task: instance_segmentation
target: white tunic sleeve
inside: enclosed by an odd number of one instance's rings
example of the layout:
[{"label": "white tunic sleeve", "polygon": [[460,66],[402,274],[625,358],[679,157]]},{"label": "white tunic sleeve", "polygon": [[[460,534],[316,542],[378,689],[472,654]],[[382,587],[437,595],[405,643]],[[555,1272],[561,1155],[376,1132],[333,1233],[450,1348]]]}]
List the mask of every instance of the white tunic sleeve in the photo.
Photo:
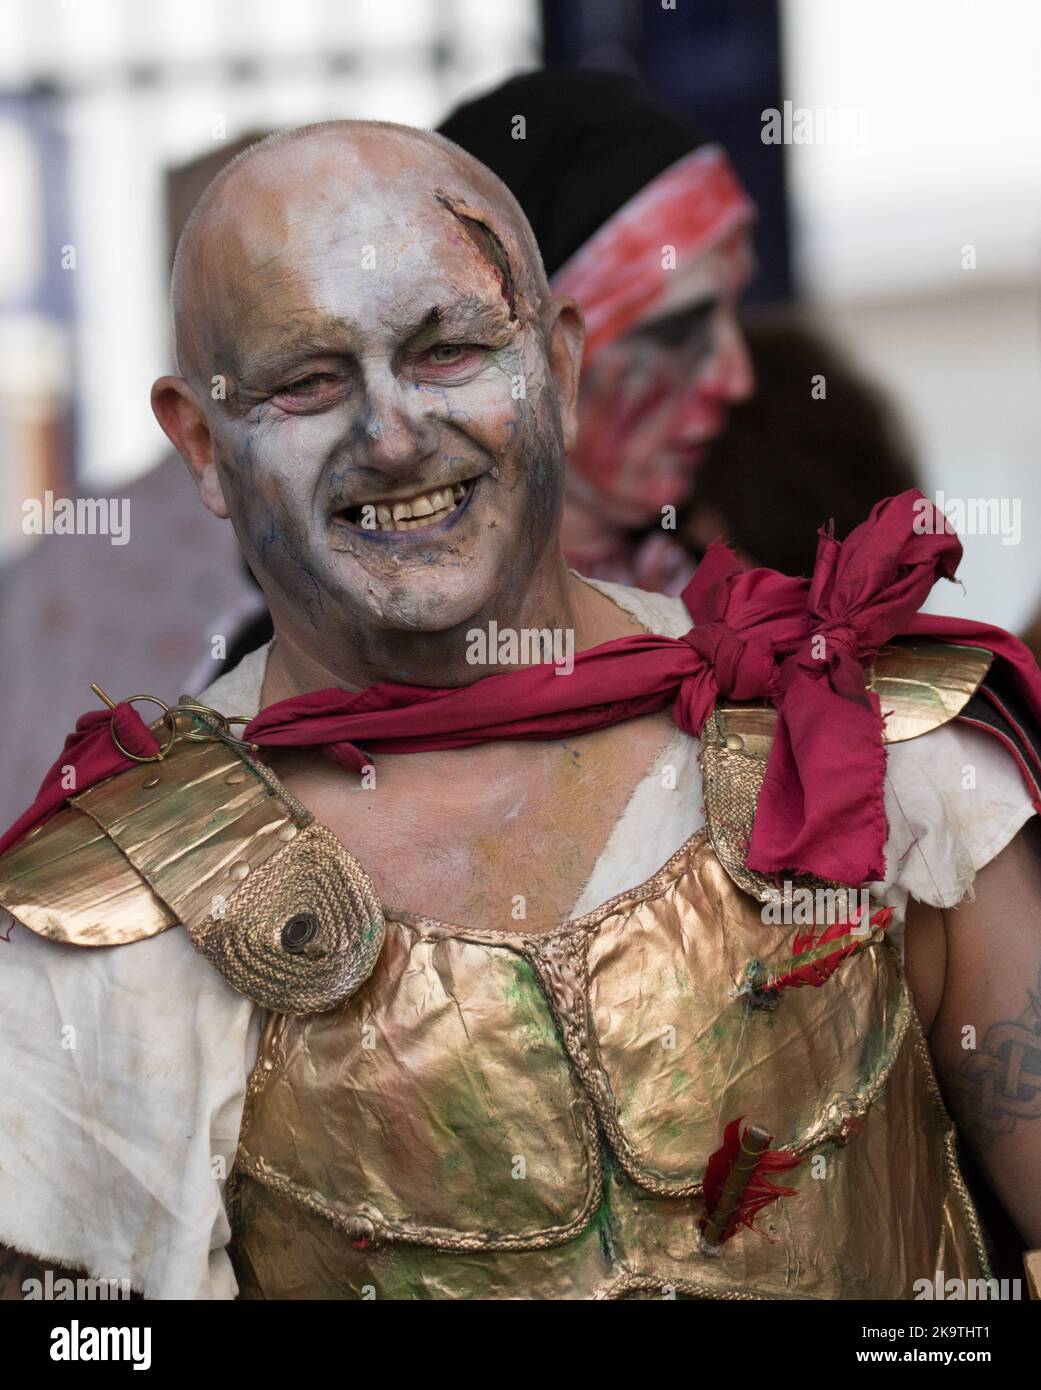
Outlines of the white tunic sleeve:
[{"label": "white tunic sleeve", "polygon": [[133,1288],[154,1299],[234,1298],[237,1287],[225,1246],[229,1236],[222,1189],[237,1147],[246,1081],[256,1052],[260,1013],[193,950],[185,932],[177,926],[151,939],[108,949],[57,944],[35,935],[0,911],[0,1244],[107,1279],[129,1279]]},{"label": "white tunic sleeve", "polygon": [[1035,812],[1029,794],[1015,762],[994,736],[953,721],[925,735],[888,746],[885,799],[889,833],[886,848],[886,879],[876,887],[887,902],[904,903],[907,895],[935,907],[950,908],[965,900],[978,871],[993,859]]},{"label": "white tunic sleeve", "polygon": [[[246,1087],[257,1051],[262,1011],[233,989],[192,947],[184,929],[174,926],[157,937],[108,949],[55,944],[22,927],[0,911],[0,1244],[107,1279],[127,1279],[148,1298],[234,1298],[238,1290],[226,1248],[230,1233],[222,1197],[236,1151]],[[257,710],[267,655],[265,646],[201,694],[203,701],[230,714],[252,714]]]}]

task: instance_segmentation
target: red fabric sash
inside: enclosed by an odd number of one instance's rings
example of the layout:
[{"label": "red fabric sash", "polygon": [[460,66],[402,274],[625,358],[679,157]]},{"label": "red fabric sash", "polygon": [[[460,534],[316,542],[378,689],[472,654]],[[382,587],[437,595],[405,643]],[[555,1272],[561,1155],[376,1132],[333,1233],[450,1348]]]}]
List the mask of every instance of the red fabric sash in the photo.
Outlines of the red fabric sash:
[{"label": "red fabric sash", "polygon": [[[746,570],[722,544],[711,548],[682,597],[696,625],[680,640],[651,634],[620,638],[576,655],[572,674],[560,677],[551,663],[488,676],[466,687],[445,689],[383,683],[355,693],[332,687],[278,702],[257,714],[241,737],[261,747],[323,747],[344,767],[361,768],[370,756],[446,749],[508,739],[554,739],[603,727],[672,705],[677,725],[698,735],[718,699],[770,698],[778,708],[777,726],[747,860],[751,869],[774,875],[804,872],[852,886],[883,878],[885,841],[883,716],[877,697],[864,687],[864,666],[895,635],[915,635],[988,648],[1002,661],[1035,715],[1041,721],[1041,672],[1023,644],[1001,629],[968,621],[919,615],[918,609],[939,577],[954,578],[961,545],[936,509],[914,489],[878,504],[843,543],[822,530],[813,579],[795,579],[764,569]],[[133,764],[113,746],[110,720],[123,745],[138,753],[159,751],[156,740],[132,705],[82,715],[31,807],[0,840],[0,854],[53,814],[68,797]]]}]

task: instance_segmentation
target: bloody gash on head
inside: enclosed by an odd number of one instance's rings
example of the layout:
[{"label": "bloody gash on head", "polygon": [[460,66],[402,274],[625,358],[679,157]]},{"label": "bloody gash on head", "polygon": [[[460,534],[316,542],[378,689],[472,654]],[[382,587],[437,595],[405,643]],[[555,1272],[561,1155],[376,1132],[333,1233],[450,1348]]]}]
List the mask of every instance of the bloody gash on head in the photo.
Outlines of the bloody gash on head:
[{"label": "bloody gash on head", "polygon": [[450,636],[483,613],[514,614],[541,570],[556,572],[564,452],[574,444],[574,389],[583,332],[572,306],[551,303],[537,247],[521,211],[495,177],[444,139],[398,126],[339,121],[270,138],[233,163],[206,193],[182,237],[173,279],[180,377],[162,378],[152,396],[160,423],[188,461],[208,508],[231,518],[246,557],[265,594],[281,639],[305,645],[334,673],[345,642],[362,655],[389,630]]}]

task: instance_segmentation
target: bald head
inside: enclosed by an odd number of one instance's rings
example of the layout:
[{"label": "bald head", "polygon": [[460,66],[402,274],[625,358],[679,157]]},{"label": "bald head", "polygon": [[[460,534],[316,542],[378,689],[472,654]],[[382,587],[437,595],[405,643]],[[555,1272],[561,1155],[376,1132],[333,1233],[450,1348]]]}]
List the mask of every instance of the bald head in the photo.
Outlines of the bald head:
[{"label": "bald head", "polygon": [[251,286],[278,262],[293,263],[292,249],[310,236],[310,256],[321,254],[321,239],[313,236],[315,224],[324,224],[326,244],[354,240],[359,262],[386,274],[397,249],[381,245],[381,229],[409,229],[416,237],[461,236],[497,278],[512,317],[538,318],[548,304],[549,292],[538,246],[523,212],[505,185],[478,161],[441,135],[391,123],[343,120],[279,132],[251,146],[227,165],[202,194],[178,243],[171,285],[178,369],[198,387],[233,363],[234,316],[247,312]]}]

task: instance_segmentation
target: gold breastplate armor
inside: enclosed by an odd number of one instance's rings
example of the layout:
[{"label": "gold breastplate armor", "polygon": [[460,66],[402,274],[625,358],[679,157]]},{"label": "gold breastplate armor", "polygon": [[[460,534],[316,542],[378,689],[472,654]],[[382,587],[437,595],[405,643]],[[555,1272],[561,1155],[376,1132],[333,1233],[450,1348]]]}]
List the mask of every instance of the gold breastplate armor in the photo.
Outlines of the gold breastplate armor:
[{"label": "gold breastplate armor", "polygon": [[[235,1260],[243,1297],[654,1298],[911,1298],[917,1279],[987,1276],[980,1225],[957,1164],[955,1131],[942,1101],[896,949],[879,928],[864,935],[821,984],[770,990],[749,983],[789,979],[804,928],[765,921],[761,903],[777,899],[777,887],[746,870],[743,859],[772,733],[772,710],[757,705],[723,707],[704,731],[702,762],[708,823],[649,882],[547,935],[468,931],[412,916],[388,914],[385,948],[368,983],[335,1011],[315,1017],[271,1016],[251,1083],[232,1191]],[[800,1161],[782,1175],[790,1191],[713,1248],[703,1239],[705,1169],[731,1121],[768,1133],[770,1147]],[[935,656],[896,649],[877,678],[893,738],[913,736],[953,717],[983,676],[987,657],[949,648],[946,680],[937,680]]]},{"label": "gold breastplate armor", "polygon": [[[702,737],[706,824],[650,880],[548,935],[469,930],[382,910],[363,868],[233,739],[176,740],[165,763],[139,766],[84,792],[0,862],[0,902],[35,932],[75,945],[120,945],[183,924],[197,950],[268,1013],[228,1192],[235,1262],[243,1297],[618,1298],[627,1297],[910,1298],[918,1279],[987,1275],[979,1224],[958,1168],[954,1139],[895,948],[880,926],[848,946],[767,913],[778,891],[743,863],[772,733],[772,711],[759,705],[720,707]],[[870,678],[882,700],[888,740],[918,736],[957,714],[985,674],[988,654],[919,642],[883,652]],[[707,1224],[706,1169],[735,1122],[786,1162],[785,1189],[747,1225],[720,1217],[743,1188],[726,1186]],[[214,723],[198,705],[185,710],[186,728],[213,735]]]}]

